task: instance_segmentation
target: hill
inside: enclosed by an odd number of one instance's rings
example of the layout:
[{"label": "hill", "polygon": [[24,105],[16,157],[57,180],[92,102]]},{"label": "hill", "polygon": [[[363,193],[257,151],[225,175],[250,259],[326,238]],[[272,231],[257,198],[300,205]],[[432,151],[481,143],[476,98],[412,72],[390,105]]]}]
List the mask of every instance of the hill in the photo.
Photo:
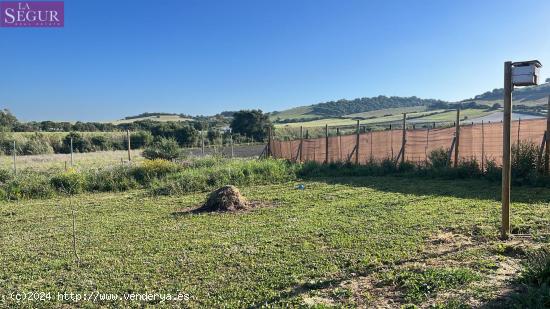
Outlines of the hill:
[{"label": "hill", "polygon": [[290,119],[307,119],[312,120],[330,117],[338,117],[351,114],[355,114],[385,109],[407,108],[414,107],[447,104],[445,101],[432,99],[423,99],[416,97],[377,96],[368,98],[358,98],[351,100],[341,99],[343,100],[325,102],[303,107],[299,107],[280,112],[275,112],[271,113],[272,119],[277,119],[281,120]]},{"label": "hill", "polygon": [[186,121],[193,120],[191,116],[186,115],[182,114],[170,113],[143,113],[138,115],[132,116],[128,116],[122,119],[109,122],[115,125],[145,120],[152,120],[162,122]]},{"label": "hill", "polygon": [[[339,118],[368,117],[384,115],[393,115],[405,112],[416,112],[420,111],[453,108],[457,103],[434,99],[423,99],[416,97],[397,97],[378,96],[369,98],[358,98],[351,100],[344,99],[336,101],[323,102],[307,106],[297,107],[282,111],[270,112],[270,116],[273,121],[282,123],[314,121],[329,118]],[[550,82],[548,79],[547,82],[538,86],[518,88],[514,91],[514,100],[521,109],[526,112],[539,110],[542,104],[546,104],[548,96],[550,95]],[[496,103],[502,104],[503,89],[499,88],[476,96],[472,98],[461,101],[462,104],[475,102],[476,105],[492,105]]]},{"label": "hill", "polygon": [[[513,93],[513,98],[515,102],[521,103],[527,105],[531,105],[539,103],[545,103],[547,99],[550,94],[550,81],[545,83],[537,86],[526,87],[520,88],[515,89]],[[473,100],[482,101],[501,101],[503,97],[504,92],[503,88],[497,88],[474,97]]]}]

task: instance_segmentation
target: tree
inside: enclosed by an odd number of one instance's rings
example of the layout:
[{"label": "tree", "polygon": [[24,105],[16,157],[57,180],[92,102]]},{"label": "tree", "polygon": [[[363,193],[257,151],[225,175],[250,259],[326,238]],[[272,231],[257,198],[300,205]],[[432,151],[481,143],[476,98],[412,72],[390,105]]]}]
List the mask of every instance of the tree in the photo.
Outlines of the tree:
[{"label": "tree", "polygon": [[501,105],[498,103],[494,103],[491,108],[491,110],[496,110],[501,108]]},{"label": "tree", "polygon": [[265,139],[267,135],[267,129],[273,126],[267,115],[260,110],[241,110],[241,111],[234,113],[232,122],[230,126],[233,132],[239,134],[252,138],[257,141],[260,141]]},{"label": "tree", "polygon": [[550,78],[548,78],[544,81],[547,83],[550,83]]},{"label": "tree", "polygon": [[0,128],[4,128],[8,130],[11,130],[17,123],[18,125],[18,119],[7,109],[2,109],[4,110],[0,110]]}]

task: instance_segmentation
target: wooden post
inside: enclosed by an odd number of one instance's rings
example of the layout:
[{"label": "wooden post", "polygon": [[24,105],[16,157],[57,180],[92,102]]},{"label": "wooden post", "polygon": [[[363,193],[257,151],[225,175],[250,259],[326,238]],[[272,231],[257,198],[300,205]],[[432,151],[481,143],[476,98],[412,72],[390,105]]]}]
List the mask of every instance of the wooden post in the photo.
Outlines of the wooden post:
[{"label": "wooden post", "polygon": [[519,118],[518,123],[517,138],[517,144],[519,150],[520,140],[520,134],[521,122],[521,118]]},{"label": "wooden post", "polygon": [[373,161],[373,146],[372,133],[372,129],[369,133],[370,139],[369,137],[370,149],[370,156],[369,160]]},{"label": "wooden post", "polygon": [[547,131],[546,138],[545,150],[544,167],[544,173],[548,175],[550,172],[550,96],[548,97],[547,114],[547,124],[546,133]]},{"label": "wooden post", "polygon": [[268,127],[268,139],[267,152],[267,156],[270,157],[272,156],[272,131],[271,127]]},{"label": "wooden post", "polygon": [[512,102],[512,93],[513,89],[512,80],[512,62],[505,62],[504,69],[504,96],[503,133],[503,147],[502,170],[502,214],[501,239],[507,239],[510,231],[510,193],[511,171],[511,124]]},{"label": "wooden post", "polygon": [[342,156],[341,141],[341,137],[339,128],[337,128],[337,134],[336,132],[338,139],[338,161],[341,162],[342,160]]},{"label": "wooden post", "polygon": [[73,167],[73,139],[71,136],[70,143],[70,159],[71,167]]},{"label": "wooden post", "polygon": [[326,124],[325,127],[325,160],[325,164],[328,164],[329,162],[329,137],[328,124]]},{"label": "wooden post", "polygon": [[427,151],[429,146],[429,135],[430,129],[428,126],[427,130],[426,137],[425,156],[425,161],[428,162],[428,155]]},{"label": "wooden post", "polygon": [[203,130],[199,131],[201,132],[201,155],[204,156],[205,152],[205,148],[204,137]]},{"label": "wooden post", "polygon": [[131,131],[127,130],[127,143],[128,157],[128,161],[131,162],[131,145],[130,132]]},{"label": "wooden post", "polygon": [[300,126],[300,137],[299,154],[299,162],[302,162],[303,160],[303,126]]},{"label": "wooden post", "polygon": [[481,124],[481,132],[482,130],[481,137],[481,157],[482,155],[481,162],[481,171],[484,172],[485,153],[484,149],[485,145],[484,136],[484,122],[482,119]]},{"label": "wooden post", "polygon": [[403,164],[405,161],[405,156],[406,138],[406,113],[403,113],[403,119],[402,123],[403,127],[402,132],[402,141],[401,158],[401,163]]},{"label": "wooden post", "polygon": [[393,161],[394,157],[393,140],[393,131],[391,123],[389,126],[390,134],[390,144],[391,158]]},{"label": "wooden post", "polygon": [[14,139],[13,144],[13,166],[14,174],[17,174],[16,157],[16,142]]},{"label": "wooden post", "polygon": [[230,128],[230,140],[231,154],[231,158],[235,157],[234,156],[234,148],[232,135],[232,131]]},{"label": "wooden post", "polygon": [[359,164],[359,150],[360,132],[360,122],[361,121],[357,120],[357,124],[356,141],[356,145],[355,160],[355,164]]},{"label": "wooden post", "polygon": [[460,132],[460,108],[461,107],[457,108],[456,121],[455,134],[456,138],[455,145],[454,151],[455,149],[454,156],[454,167],[456,168],[458,164],[459,156],[459,152]]}]

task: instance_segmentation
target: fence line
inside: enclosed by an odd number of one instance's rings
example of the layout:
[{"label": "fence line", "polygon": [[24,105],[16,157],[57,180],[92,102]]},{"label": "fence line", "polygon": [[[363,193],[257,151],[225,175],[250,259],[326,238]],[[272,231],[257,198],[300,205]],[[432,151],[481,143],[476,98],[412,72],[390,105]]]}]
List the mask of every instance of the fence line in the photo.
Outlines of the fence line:
[{"label": "fence line", "polygon": [[[455,159],[454,154],[457,154],[458,161],[464,160],[475,159],[485,167],[488,161],[493,161],[497,164],[501,164],[503,147],[502,143],[503,126],[502,122],[486,123],[476,124],[462,124],[456,127],[436,128],[425,127],[416,129],[404,128],[392,128],[382,131],[361,132],[358,125],[356,134],[340,135],[330,136],[329,128],[326,126],[326,137],[285,141],[271,139],[270,151],[273,157],[286,159],[294,161],[315,161],[321,163],[328,162],[347,161],[365,164],[370,160],[399,159],[399,154],[404,153],[403,160],[418,163],[426,162],[431,151],[438,149],[443,149],[450,152],[450,160],[454,165]],[[512,121],[512,146],[520,141],[534,143],[538,147],[544,136],[547,124],[547,119],[529,119],[531,120]],[[453,142],[459,127],[459,132],[457,144],[458,148],[454,149]]]}]

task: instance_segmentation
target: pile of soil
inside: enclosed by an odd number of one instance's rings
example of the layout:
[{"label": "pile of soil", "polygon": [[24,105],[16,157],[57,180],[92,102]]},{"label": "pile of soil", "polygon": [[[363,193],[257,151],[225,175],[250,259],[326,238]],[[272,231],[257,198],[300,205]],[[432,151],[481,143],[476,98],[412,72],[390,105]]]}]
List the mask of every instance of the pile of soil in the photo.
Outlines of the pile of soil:
[{"label": "pile of soil", "polygon": [[212,192],[209,196],[205,204],[197,210],[202,211],[232,211],[243,210],[248,209],[251,205],[241,194],[238,188],[234,186],[229,185],[220,188]]}]

